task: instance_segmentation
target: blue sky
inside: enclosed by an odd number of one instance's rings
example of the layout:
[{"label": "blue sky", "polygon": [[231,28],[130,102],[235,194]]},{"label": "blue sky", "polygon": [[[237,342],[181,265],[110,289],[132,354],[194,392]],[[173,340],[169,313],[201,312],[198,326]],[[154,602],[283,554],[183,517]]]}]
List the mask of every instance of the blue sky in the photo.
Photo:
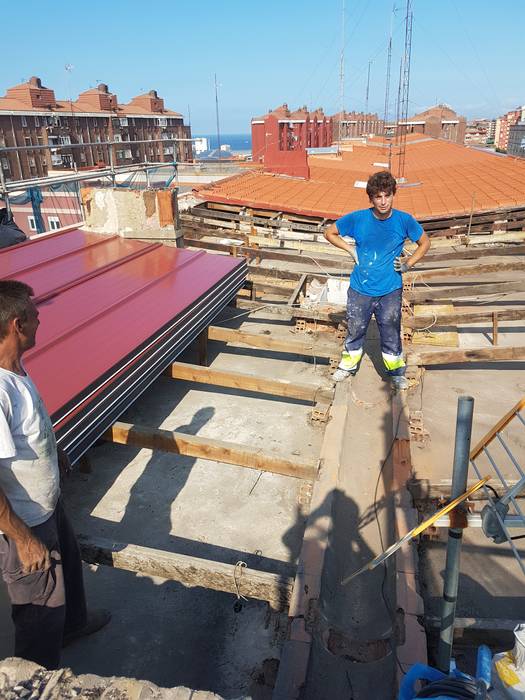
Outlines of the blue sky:
[{"label": "blue sky", "polygon": [[[37,74],[63,100],[104,81],[122,102],[150,89],[157,89],[168,107],[188,115],[188,105],[194,134],[215,131],[214,72],[218,75],[221,128],[222,133],[248,133],[250,119],[286,101],[292,109],[304,104],[332,113],[340,109],[339,69],[342,35],[342,0],[267,0],[263,3],[237,0],[166,1],[122,0],[91,0],[90,4],[62,0],[53,3],[25,0],[22,12],[17,2],[3,3],[2,69],[0,73],[0,95],[8,87]],[[525,102],[525,61],[522,41],[525,24],[525,3],[514,0],[413,0],[414,15],[410,101],[410,114],[444,101],[466,116],[494,117]],[[392,13],[392,0],[346,0],[345,109],[364,109],[368,63],[371,59],[369,109],[383,115],[388,37]],[[391,97],[396,96],[404,32],[403,21],[405,0],[398,0],[394,19]]]}]

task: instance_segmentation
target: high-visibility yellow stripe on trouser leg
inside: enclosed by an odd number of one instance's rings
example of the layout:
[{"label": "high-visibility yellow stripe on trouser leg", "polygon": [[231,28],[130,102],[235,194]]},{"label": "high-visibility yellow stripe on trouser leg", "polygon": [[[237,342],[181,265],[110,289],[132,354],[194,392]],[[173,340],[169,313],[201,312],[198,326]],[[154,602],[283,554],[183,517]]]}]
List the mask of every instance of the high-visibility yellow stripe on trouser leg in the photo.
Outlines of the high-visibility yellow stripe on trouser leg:
[{"label": "high-visibility yellow stripe on trouser leg", "polygon": [[398,355],[386,353],[382,352],[382,356],[385,367],[388,371],[393,371],[405,367],[405,363],[402,355]]},{"label": "high-visibility yellow stripe on trouser leg", "polygon": [[347,371],[351,371],[357,368],[357,366],[361,358],[363,353],[363,348],[351,351],[343,351],[341,359],[338,368]]}]

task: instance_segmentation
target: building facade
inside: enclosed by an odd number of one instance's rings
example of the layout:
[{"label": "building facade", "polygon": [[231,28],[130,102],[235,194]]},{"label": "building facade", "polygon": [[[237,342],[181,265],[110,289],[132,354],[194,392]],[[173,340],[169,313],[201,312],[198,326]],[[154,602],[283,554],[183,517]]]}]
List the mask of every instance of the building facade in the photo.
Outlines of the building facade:
[{"label": "building facade", "polygon": [[344,112],[337,113],[332,116],[334,140],[338,141],[340,140],[360,138],[371,136],[382,136],[384,132],[384,121],[379,118],[377,114],[358,112]]},{"label": "building facade", "polygon": [[525,158],[525,121],[521,121],[510,127],[509,134],[507,152],[509,155],[522,158]]},{"label": "building facade", "polygon": [[332,145],[333,135],[332,119],[324,114],[322,109],[311,112],[304,107],[294,111],[289,110],[288,105],[284,104],[279,107],[260,117],[256,117],[251,120],[252,144],[252,158],[254,162],[263,163],[267,166],[270,165],[268,158],[269,154],[275,155],[276,151],[284,152],[299,151],[304,151],[308,148],[326,147]]},{"label": "building facade", "polygon": [[[128,104],[119,104],[116,94],[110,92],[107,85],[101,84],[80,94],[75,101],[61,101],[56,99],[54,90],[43,86],[39,77],[32,77],[29,81],[8,89],[5,96],[0,99],[0,148],[26,147],[18,151],[0,151],[0,165],[5,181],[14,181],[46,176],[54,171],[90,169],[106,166],[112,162],[117,166],[149,161],[154,162],[192,161],[191,141],[161,143],[171,138],[191,139],[191,129],[184,122],[181,114],[165,108],[163,99],[154,90],[133,98]],[[122,147],[102,145],[106,141],[122,142]],[[80,147],[53,150],[52,146],[76,145]],[[30,146],[50,146],[51,148],[31,150]]]},{"label": "building facade", "polygon": [[497,149],[506,152],[509,144],[510,129],[521,121],[525,121],[525,105],[508,112],[496,120],[495,137],[495,144]]},{"label": "building facade", "polygon": [[474,119],[467,122],[464,141],[465,145],[490,145],[494,143],[496,120],[493,120],[481,118],[482,119]]},{"label": "building facade", "polygon": [[407,134],[412,133],[421,134],[433,138],[439,138],[462,144],[464,143],[466,128],[466,118],[457,114],[450,106],[443,104],[439,104],[411,117],[405,121],[399,121],[397,127],[398,134],[405,132]]}]

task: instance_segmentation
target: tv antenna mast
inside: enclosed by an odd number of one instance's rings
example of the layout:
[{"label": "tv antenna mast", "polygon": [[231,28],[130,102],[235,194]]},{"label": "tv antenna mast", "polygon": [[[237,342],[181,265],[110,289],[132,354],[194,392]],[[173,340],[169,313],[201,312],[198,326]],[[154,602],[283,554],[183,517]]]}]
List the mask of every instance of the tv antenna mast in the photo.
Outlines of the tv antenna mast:
[{"label": "tv antenna mast", "polygon": [[407,0],[406,4],[405,21],[405,35],[404,52],[402,58],[400,69],[400,77],[398,99],[398,118],[396,127],[398,132],[398,164],[396,176],[398,180],[403,181],[405,177],[406,140],[408,127],[406,122],[408,118],[411,56],[413,14],[411,7],[411,0]]},{"label": "tv antenna mast", "polygon": [[342,128],[342,122],[344,118],[344,103],[345,99],[344,90],[344,84],[345,40],[345,20],[346,0],[343,0],[342,5],[342,38],[340,62],[340,116],[338,124],[338,154],[342,153],[341,152]]},{"label": "tv antenna mast", "polygon": [[[396,9],[395,4],[393,4],[392,8],[388,49],[386,73],[385,94],[384,112],[383,121],[383,147],[386,148],[387,128],[389,117],[389,99],[391,75],[392,46],[393,34],[393,25]],[[391,151],[392,143],[390,140],[389,149],[388,169],[391,170]]]}]

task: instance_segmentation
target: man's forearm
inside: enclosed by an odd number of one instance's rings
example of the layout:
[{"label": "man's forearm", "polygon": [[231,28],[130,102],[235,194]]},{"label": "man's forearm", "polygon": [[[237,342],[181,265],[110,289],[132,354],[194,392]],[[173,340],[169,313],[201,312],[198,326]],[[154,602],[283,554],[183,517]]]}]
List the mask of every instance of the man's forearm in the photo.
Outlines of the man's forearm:
[{"label": "man's forearm", "polygon": [[0,488],[0,530],[6,535],[15,541],[32,535],[30,528],[16,515],[3,491]]},{"label": "man's forearm", "polygon": [[415,252],[408,258],[407,263],[408,267],[412,267],[418,263],[424,256],[428,251],[430,247],[430,239],[426,233],[423,234],[418,242],[418,246]]}]

